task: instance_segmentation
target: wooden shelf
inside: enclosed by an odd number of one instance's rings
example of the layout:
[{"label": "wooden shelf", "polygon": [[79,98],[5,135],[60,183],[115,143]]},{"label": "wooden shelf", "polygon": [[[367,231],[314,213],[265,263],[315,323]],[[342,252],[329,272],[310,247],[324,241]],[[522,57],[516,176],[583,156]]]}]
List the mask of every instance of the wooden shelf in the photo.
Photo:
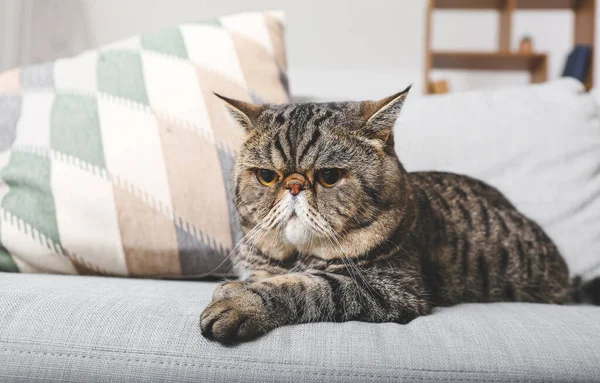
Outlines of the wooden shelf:
[{"label": "wooden shelf", "polygon": [[528,71],[541,64],[547,59],[547,55],[540,53],[526,54],[516,53],[490,52],[488,53],[480,52],[433,51],[432,67],[438,69],[460,69],[483,70],[523,70]]},{"label": "wooden shelf", "polygon": [[517,0],[516,8],[526,10],[528,9],[533,10],[537,10],[568,9],[575,10],[579,7],[582,2],[581,0]]},{"label": "wooden shelf", "polygon": [[[463,10],[500,9],[506,6],[508,0],[434,0],[434,8],[439,9],[459,9]],[[582,2],[581,0],[515,0],[515,9],[525,9],[538,10],[545,9],[549,10],[556,9],[571,9],[573,10],[579,7]]]},{"label": "wooden shelf", "polygon": [[[530,72],[530,81],[534,83],[547,81],[548,63],[548,55],[543,53],[524,54],[511,52],[511,45],[514,31],[513,20],[516,13],[521,10],[572,10],[574,15],[573,45],[581,44],[592,46],[592,54],[586,87],[588,89],[592,88],[594,83],[594,63],[595,31],[596,0],[428,0],[425,73],[425,83],[430,84],[430,71],[436,69],[495,70],[524,70]],[[499,16],[497,52],[477,52],[433,51],[431,44],[434,11],[439,9],[472,10],[480,10],[485,9],[497,11]]]},{"label": "wooden shelf", "polygon": [[475,70],[491,70],[528,71],[530,74],[530,82],[535,83],[547,81],[547,72],[548,58],[547,54],[541,53],[524,54],[520,53],[491,52],[487,53],[483,52],[456,52],[454,51],[444,52],[437,51],[432,53],[432,60],[431,67],[434,69],[452,69]]},{"label": "wooden shelf", "polygon": [[500,8],[504,0],[432,0],[434,9],[465,9],[469,10],[486,9],[496,9]]}]

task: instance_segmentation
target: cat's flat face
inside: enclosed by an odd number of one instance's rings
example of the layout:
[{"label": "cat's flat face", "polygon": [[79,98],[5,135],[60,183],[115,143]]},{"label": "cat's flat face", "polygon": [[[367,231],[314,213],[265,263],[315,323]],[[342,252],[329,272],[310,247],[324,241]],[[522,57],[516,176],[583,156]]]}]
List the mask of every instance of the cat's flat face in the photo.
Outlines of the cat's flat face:
[{"label": "cat's flat face", "polygon": [[[380,219],[389,220],[382,212],[399,204],[398,186],[404,173],[393,150],[393,140],[390,135],[391,127],[366,129],[367,123],[380,106],[375,103],[339,103],[280,105],[268,105],[245,111],[246,121],[243,116],[234,115],[247,129],[247,135],[239,151],[234,174],[236,204],[242,225],[248,236],[248,240],[269,256],[281,259],[298,252],[329,258],[348,256],[368,244],[361,237],[369,236],[372,230],[385,231]],[[383,226],[395,226],[393,222],[383,222]],[[390,125],[389,117],[379,123]]]}]

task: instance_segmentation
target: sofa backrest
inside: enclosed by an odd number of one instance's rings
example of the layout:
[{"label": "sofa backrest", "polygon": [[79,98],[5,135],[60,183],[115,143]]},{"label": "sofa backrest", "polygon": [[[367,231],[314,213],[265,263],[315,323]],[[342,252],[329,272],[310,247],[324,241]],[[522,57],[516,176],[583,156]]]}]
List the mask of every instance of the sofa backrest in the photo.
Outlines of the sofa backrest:
[{"label": "sofa backrest", "polygon": [[408,99],[395,130],[396,150],[408,171],[435,170],[457,172],[480,178],[501,190],[521,211],[537,221],[557,244],[568,263],[572,274],[582,275],[586,278],[600,274],[600,112],[598,92],[586,93],[580,83],[572,79],[563,79],[539,85],[490,91],[470,92]]}]

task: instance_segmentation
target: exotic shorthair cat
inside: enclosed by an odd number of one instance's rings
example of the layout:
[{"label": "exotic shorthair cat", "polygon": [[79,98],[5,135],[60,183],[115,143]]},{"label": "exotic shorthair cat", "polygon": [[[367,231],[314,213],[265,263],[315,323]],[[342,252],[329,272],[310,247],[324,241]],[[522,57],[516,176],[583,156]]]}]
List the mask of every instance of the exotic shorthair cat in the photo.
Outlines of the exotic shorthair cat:
[{"label": "exotic shorthair cat", "polygon": [[471,177],[441,172],[406,173],[395,152],[392,128],[408,94],[407,90],[380,101],[275,105],[253,105],[221,96],[237,121],[247,132],[239,151],[234,172],[234,196],[241,224],[246,234],[232,257],[243,281],[225,283],[218,288],[211,303],[202,314],[200,324],[203,336],[222,342],[249,340],[282,325],[320,321],[358,321],[407,323],[418,316],[427,315],[434,306],[446,306],[464,302],[518,301],[562,304],[581,301],[583,292],[595,292],[594,303],[600,298],[598,279],[580,289],[579,279],[570,280],[567,266],[556,247],[539,225],[523,215],[496,189]]}]

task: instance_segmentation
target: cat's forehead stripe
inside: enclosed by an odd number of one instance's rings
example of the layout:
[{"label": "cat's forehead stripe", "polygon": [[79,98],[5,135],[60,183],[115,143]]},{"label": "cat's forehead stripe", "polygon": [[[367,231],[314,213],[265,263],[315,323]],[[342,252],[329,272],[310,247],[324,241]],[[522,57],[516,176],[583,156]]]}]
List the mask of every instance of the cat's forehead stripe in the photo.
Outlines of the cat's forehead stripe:
[{"label": "cat's forehead stripe", "polygon": [[344,166],[347,151],[363,150],[363,142],[354,142],[349,145],[347,132],[357,130],[364,122],[360,117],[360,110],[356,107],[358,103],[346,102],[341,103],[313,103],[282,105],[269,105],[262,112],[259,119],[259,133],[257,140],[249,141],[246,149],[256,165],[268,166],[288,171],[296,169],[310,169],[318,163],[325,164],[332,162],[332,166]]},{"label": "cat's forehead stripe", "polygon": [[316,126],[314,128],[313,126],[313,131],[310,139],[299,152],[299,157],[298,155],[296,163],[302,163],[302,161],[309,150],[310,149],[315,146],[321,135],[320,129]]},{"label": "cat's forehead stripe", "polygon": [[262,150],[267,151],[271,160],[272,158],[271,153],[275,150],[287,167],[293,168],[297,168],[302,161],[306,156],[310,148],[316,145],[321,135],[318,127],[333,116],[333,112],[321,104],[302,104],[300,105],[291,105],[284,107],[278,107],[271,110],[270,123],[268,127],[271,132],[272,141]]}]

